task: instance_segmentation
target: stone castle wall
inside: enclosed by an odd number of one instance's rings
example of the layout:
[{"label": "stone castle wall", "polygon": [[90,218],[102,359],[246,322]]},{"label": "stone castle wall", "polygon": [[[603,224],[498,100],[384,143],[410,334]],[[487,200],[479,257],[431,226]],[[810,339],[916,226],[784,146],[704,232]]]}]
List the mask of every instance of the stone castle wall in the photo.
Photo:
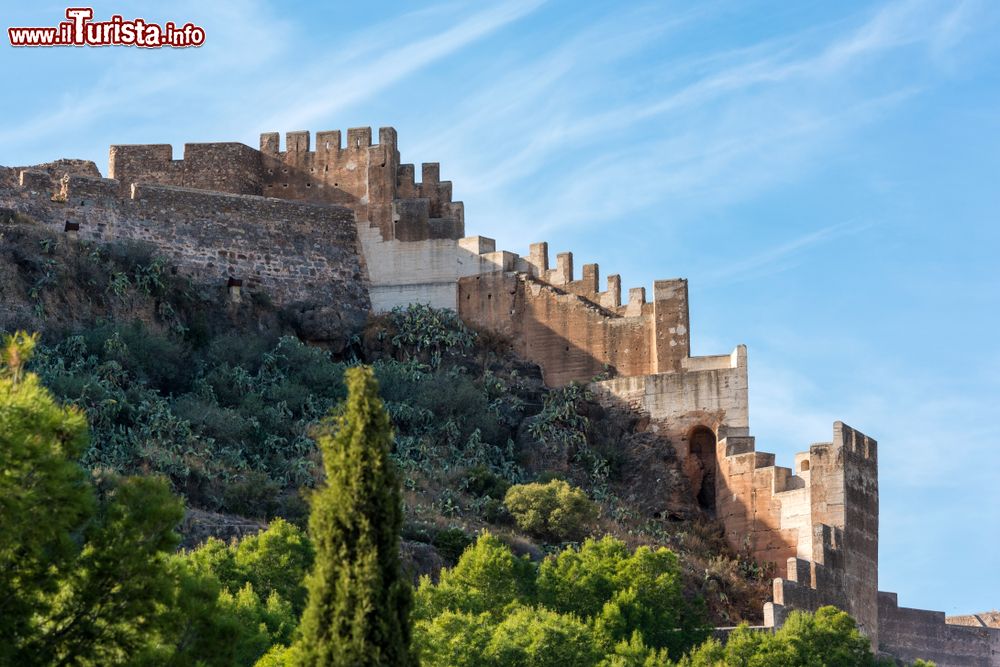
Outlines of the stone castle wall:
[{"label": "stone castle wall", "polygon": [[[877,443],[863,434],[837,421],[831,442],[812,445],[808,451],[796,456],[797,473],[773,465],[773,455],[764,455],[766,465],[755,469],[752,493],[743,490],[737,497],[754,497],[755,505],[740,507],[743,503],[731,502],[722,518],[728,530],[748,530],[759,558],[777,563],[779,577],[775,582],[775,605],[812,609],[823,604],[834,604],[848,610],[877,647],[878,639],[877,583],[878,561],[878,510]],[[725,456],[723,466],[730,467],[735,457]],[[737,485],[732,476],[724,473],[721,478]]]},{"label": "stone castle wall", "polygon": [[183,160],[172,160],[173,149],[169,144],[155,145],[124,145],[111,147],[109,159],[109,177],[118,181],[122,196],[128,196],[132,183],[151,183],[206,190],[231,194],[262,195],[262,161],[258,152],[240,143],[185,144]]},{"label": "stone castle wall", "polygon": [[259,150],[237,143],[185,144],[183,159],[174,160],[171,145],[115,145],[110,148],[109,176],[119,181],[125,195],[132,183],[145,182],[231,193],[345,206],[354,211],[359,219],[378,229],[385,240],[458,239],[464,235],[464,208],[462,202],[452,202],[452,182],[440,180],[440,166],[436,163],[422,164],[422,182],[416,183],[414,164],[400,164],[395,128],[380,128],[378,144],[372,144],[372,128],[350,128],[343,146],[341,131],[317,132],[314,150],[309,131],[286,132],[285,151],[280,150],[280,135],[276,133],[261,134]]},{"label": "stone castle wall", "polygon": [[17,187],[0,189],[0,206],[23,212],[56,231],[72,233],[82,239],[101,242],[132,241],[148,243],[169,261],[171,266],[200,283],[224,285],[237,280],[245,291],[263,290],[279,305],[306,303],[336,305],[361,320],[370,307],[355,234],[354,215],[350,209],[244,195],[223,194],[173,186],[134,184],[126,197],[118,180],[68,174],[57,182],[45,171],[21,170]]},{"label": "stone castle wall", "polygon": [[944,612],[899,607],[896,593],[880,592],[878,596],[879,637],[881,650],[909,663],[919,659],[934,661],[938,666],[995,667],[1000,664],[1000,626],[990,626],[983,622],[972,624],[962,619],[961,623],[946,618]]},{"label": "stone castle wall", "polygon": [[586,382],[604,373],[633,377],[680,370],[689,353],[687,285],[685,280],[657,281],[654,287],[654,302],[646,303],[645,288],[631,289],[629,303],[621,306],[620,279],[617,275],[609,277],[607,291],[599,291],[599,267],[595,264],[585,264],[581,280],[574,280],[572,253],[560,253],[556,270],[548,268],[547,243],[533,244],[528,259],[510,253],[506,260],[506,270],[463,277],[458,280],[458,311],[464,320],[499,331],[511,337],[516,353],[541,365],[546,383],[554,386],[576,381]]}]

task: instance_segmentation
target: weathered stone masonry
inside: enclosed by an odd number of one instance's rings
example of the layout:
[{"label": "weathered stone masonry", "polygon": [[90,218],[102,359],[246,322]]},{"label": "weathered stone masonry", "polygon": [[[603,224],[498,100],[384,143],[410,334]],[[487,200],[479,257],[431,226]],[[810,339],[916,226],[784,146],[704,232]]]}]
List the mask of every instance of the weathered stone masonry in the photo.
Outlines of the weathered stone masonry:
[{"label": "weathered stone masonry", "polygon": [[775,567],[773,599],[764,610],[765,625],[779,626],[791,610],[834,604],[850,612],[876,647],[906,661],[927,657],[942,665],[1000,666],[1000,615],[972,615],[948,620],[943,613],[898,607],[895,594],[878,591],[878,447],[875,440],[837,421],[832,438],[796,455],[792,468],[775,465],[775,455],[757,451],[749,420],[747,349],[742,344],[726,355],[691,357],[687,282],[682,279],[656,281],[649,300],[645,288],[631,288],[623,300],[620,276],[608,275],[602,291],[598,264],[585,264],[577,277],[572,252],[559,253],[551,266],[547,243],[534,243],[526,256],[501,250],[486,236],[464,237],[464,205],[452,201],[452,183],[441,180],[438,163],[422,164],[419,184],[414,166],[400,162],[395,129],[381,128],[375,145],[369,128],[354,129],[316,133],[314,148],[309,132],[288,132],[282,151],[278,133],[262,134],[259,150],[237,143],[187,144],[179,161],[169,145],[112,146],[109,179],[102,179],[92,163],[64,161],[27,169],[0,169],[0,205],[24,212],[47,224],[93,240],[135,239],[153,243],[182,271],[200,282],[242,281],[248,290],[265,289],[280,303],[312,302],[348,317],[417,302],[456,309],[464,320],[508,334],[518,354],[539,364],[549,386],[588,381],[603,401],[631,407],[649,418],[650,428],[671,442],[703,510],[721,521],[732,545]]},{"label": "weathered stone masonry", "polygon": [[102,241],[127,240],[151,243],[179,270],[201,283],[224,285],[230,278],[241,281],[246,290],[264,289],[279,305],[301,302],[337,303],[344,311],[367,312],[370,306],[363,278],[351,209],[150,184],[131,184],[125,196],[120,181],[68,174],[56,182],[44,171],[21,170],[18,187],[0,189],[0,205],[23,211],[60,232],[72,227],[80,239]]},{"label": "weathered stone masonry", "polygon": [[171,145],[119,145],[110,147],[110,177],[119,180],[123,187],[135,182],[154,182],[216,191],[348,206],[355,211],[359,219],[378,229],[383,239],[414,241],[435,238],[457,239],[464,234],[464,208],[461,202],[451,202],[452,183],[441,180],[438,163],[426,163],[421,166],[422,182],[416,183],[413,164],[400,164],[395,128],[380,128],[379,143],[373,145],[371,128],[353,128],[347,131],[346,145],[342,145],[340,130],[316,133],[316,149],[312,151],[310,132],[287,132],[285,152],[280,150],[278,133],[262,133],[259,151],[238,143],[186,144],[182,160],[173,160]]}]

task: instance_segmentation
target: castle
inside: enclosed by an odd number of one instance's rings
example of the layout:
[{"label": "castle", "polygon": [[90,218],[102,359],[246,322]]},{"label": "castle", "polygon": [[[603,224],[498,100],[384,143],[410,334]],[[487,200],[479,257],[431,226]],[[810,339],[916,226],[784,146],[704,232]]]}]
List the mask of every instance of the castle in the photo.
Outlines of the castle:
[{"label": "castle", "polygon": [[31,216],[60,232],[92,241],[137,240],[153,243],[177,270],[198,281],[226,286],[232,298],[263,290],[280,306],[307,302],[329,307],[326,314],[349,319],[415,302],[455,309],[465,321],[508,334],[519,356],[538,363],[549,386],[611,375],[591,385],[604,402],[625,404],[649,417],[651,427],[673,443],[701,507],[721,521],[732,545],[775,567],[773,598],[764,609],[765,626],[780,626],[790,610],[834,604],[850,612],[876,648],[903,660],[930,659],[941,665],[1000,665],[1000,617],[986,614],[947,618],[944,613],[900,607],[895,594],[878,590],[878,448],[875,440],[837,421],[830,439],[796,455],[792,467],[775,466],[775,455],[757,451],[749,427],[747,349],[740,345],[726,355],[691,357],[687,282],[682,279],[656,281],[650,296],[643,287],[629,289],[623,302],[620,276],[608,275],[602,291],[598,264],[585,264],[577,275],[572,252],[557,254],[553,267],[546,242],[531,245],[527,257],[497,249],[492,238],[465,235],[463,204],[452,200],[452,183],[441,180],[438,163],[423,163],[418,183],[414,165],[400,163],[395,129],[382,127],[374,144],[370,128],[316,134],[313,148],[309,132],[287,132],[283,151],[278,133],[263,134],[257,150],[239,143],[188,144],[177,161],[170,145],[117,145],[110,149],[110,178],[102,178],[93,163],[65,160],[29,168],[0,168],[0,206]]}]

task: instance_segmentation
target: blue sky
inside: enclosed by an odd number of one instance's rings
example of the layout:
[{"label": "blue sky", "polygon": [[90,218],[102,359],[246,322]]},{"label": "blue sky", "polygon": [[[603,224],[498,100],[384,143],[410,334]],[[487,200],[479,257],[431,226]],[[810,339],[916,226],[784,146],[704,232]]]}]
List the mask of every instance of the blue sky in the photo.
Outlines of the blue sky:
[{"label": "blue sky", "polygon": [[[208,31],[202,49],[145,51],[125,48],[0,49],[6,93],[0,116],[0,165],[28,164],[63,157],[92,158],[104,172],[110,143],[173,143],[177,157],[185,141],[239,140],[256,147],[259,132],[389,125],[397,127],[404,162],[438,161],[467,210],[467,233],[496,237],[502,248],[526,253],[528,242],[548,240],[552,253],[573,250],[577,263],[600,262],[603,274],[621,273],[624,288],[680,275],[689,278],[694,353],[724,353],[740,342],[750,346],[751,426],[759,447],[790,465],[793,453],[828,438],[838,418],[879,440],[881,499],[880,588],[899,592],[901,604],[959,613],[1000,607],[1000,466],[993,424],[1000,413],[1000,282],[995,271],[1000,243],[1000,4],[974,1],[609,3],[557,0],[523,0],[506,3],[452,2],[279,3],[251,2],[95,3],[95,15],[197,23]],[[4,25],[55,25],[66,5],[35,1],[4,10]]]}]

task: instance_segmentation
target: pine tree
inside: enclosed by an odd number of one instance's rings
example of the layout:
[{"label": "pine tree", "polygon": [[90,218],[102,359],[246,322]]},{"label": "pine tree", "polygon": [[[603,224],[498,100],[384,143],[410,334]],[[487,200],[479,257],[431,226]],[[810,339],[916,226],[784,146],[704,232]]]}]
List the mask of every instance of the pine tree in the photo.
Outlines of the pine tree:
[{"label": "pine tree", "polygon": [[165,479],[104,476],[96,487],[77,460],[89,442],[86,418],[77,408],[59,406],[35,375],[24,370],[37,337],[17,334],[6,337],[0,350],[0,638],[0,665],[120,664],[141,647],[158,627],[160,608],[170,599],[173,583],[166,570],[166,558],[178,543],[174,528],[183,516],[182,504],[170,492]]},{"label": "pine tree", "polygon": [[59,590],[61,576],[71,567],[78,548],[70,533],[94,512],[95,498],[85,472],[75,461],[87,444],[87,423],[81,411],[59,406],[34,375],[25,373],[24,366],[38,337],[20,333],[5,338],[0,353],[0,638],[0,664],[12,664],[22,645],[38,633],[38,619],[50,610],[53,595]]},{"label": "pine tree", "polygon": [[377,384],[370,368],[360,367],[347,370],[348,399],[337,416],[328,418],[317,432],[327,480],[311,497],[310,535],[315,549],[315,563],[307,582],[308,602],[300,627],[301,639],[292,652],[297,663],[311,666],[383,666],[404,667],[415,663],[410,647],[409,615],[412,597],[410,585],[402,575],[399,562],[399,536],[402,524],[402,504],[398,477],[389,455],[393,437],[390,421],[377,392]]}]

